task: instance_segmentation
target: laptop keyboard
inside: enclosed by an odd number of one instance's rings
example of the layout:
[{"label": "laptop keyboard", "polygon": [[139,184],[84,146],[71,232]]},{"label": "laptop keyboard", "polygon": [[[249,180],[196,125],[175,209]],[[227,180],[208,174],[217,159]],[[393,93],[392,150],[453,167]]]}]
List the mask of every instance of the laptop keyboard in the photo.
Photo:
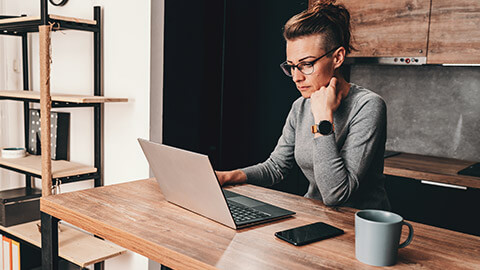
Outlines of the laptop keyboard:
[{"label": "laptop keyboard", "polygon": [[262,218],[270,216],[270,214],[259,211],[241,204],[237,203],[233,201],[227,200],[228,205],[235,222],[241,222],[253,220],[258,218]]}]

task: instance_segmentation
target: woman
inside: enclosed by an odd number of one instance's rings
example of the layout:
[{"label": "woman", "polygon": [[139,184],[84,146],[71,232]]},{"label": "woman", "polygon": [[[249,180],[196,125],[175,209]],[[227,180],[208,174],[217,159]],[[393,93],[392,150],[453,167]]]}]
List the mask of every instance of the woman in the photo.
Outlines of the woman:
[{"label": "woman", "polygon": [[287,60],[280,65],[286,75],[291,76],[302,96],[293,103],[281,135],[276,147],[267,160],[260,164],[232,171],[216,172],[221,185],[229,184],[248,183],[268,186],[283,180],[296,161],[309,181],[309,187],[305,197],[321,200],[327,206],[348,206],[361,209],[368,208],[389,209],[390,205],[384,188],[383,159],[386,137],[386,107],[382,97],[360,86],[348,83],[340,74],[339,69],[352,48],[350,37],[350,15],[343,5],[335,5],[333,1],[323,1],[315,4],[309,9],[292,17],[284,26]]}]

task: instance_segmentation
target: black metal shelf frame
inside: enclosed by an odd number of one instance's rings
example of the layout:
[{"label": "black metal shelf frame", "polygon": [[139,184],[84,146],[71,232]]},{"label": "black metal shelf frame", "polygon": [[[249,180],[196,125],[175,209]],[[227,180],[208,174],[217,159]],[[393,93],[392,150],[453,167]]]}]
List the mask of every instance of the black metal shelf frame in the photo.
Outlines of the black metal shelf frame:
[{"label": "black metal shelf frame", "polygon": [[[38,26],[41,25],[41,20],[33,20],[29,21],[5,23],[0,26],[1,34],[16,35],[20,36],[25,33],[29,33],[38,32]],[[98,24],[94,25],[83,23],[74,22],[57,19],[48,18],[48,22],[53,25],[52,31],[73,30],[85,31],[94,32],[99,32],[99,28]]]},{"label": "black metal shelf frame", "polygon": [[[0,35],[10,35],[22,37],[23,88],[24,91],[29,91],[28,54],[28,33],[39,32],[39,25],[48,25],[53,24],[52,31],[71,30],[88,31],[93,33],[94,45],[94,96],[103,96],[101,72],[102,63],[101,36],[101,9],[98,5],[94,7],[94,14],[95,25],[68,21],[60,19],[52,19],[48,13],[48,0],[40,0],[40,20],[34,20],[6,23],[0,25]],[[52,107],[92,107],[94,111],[94,165],[97,170],[96,173],[85,174],[59,178],[53,178],[53,183],[60,181],[63,183],[70,183],[90,179],[94,179],[94,187],[103,186],[102,169],[102,145],[103,103],[82,103],[60,102],[52,102]],[[58,263],[58,241],[54,241],[52,246],[44,246],[42,249],[42,269],[57,269]],[[1,99],[8,99],[22,101],[24,105],[25,146],[28,146],[28,133],[29,113],[30,103],[37,103],[40,101],[26,98],[8,98],[2,97]],[[6,166],[0,165],[1,167],[24,174],[26,178],[26,188],[31,188],[31,181],[32,177],[36,177],[41,178],[41,176]],[[48,237],[50,229],[57,229],[58,223],[51,226],[46,222],[41,223],[46,225],[42,229],[42,242]],[[52,266],[46,259],[53,255],[57,255],[55,261]],[[23,243],[29,243],[25,241],[0,230],[4,234]],[[103,261],[94,265],[94,269],[103,269]],[[18,18],[23,16],[0,16],[0,19]]]},{"label": "black metal shelf frame", "polygon": [[[47,5],[45,0],[41,0],[41,19],[32,21],[16,22],[0,25],[0,35],[13,35],[22,37],[23,87],[23,91],[29,91],[28,56],[28,38],[27,33],[32,32],[38,32],[38,26],[44,24],[59,23],[60,28],[52,28],[52,30],[80,30],[93,32],[94,38],[94,96],[102,96],[103,92],[101,86],[101,19],[101,10],[99,6],[94,7],[94,19],[97,25],[90,25],[81,23],[50,19],[48,14]],[[94,165],[97,169],[97,173],[58,178],[64,183],[90,179],[94,179],[95,183],[95,187],[103,185],[101,174],[101,169],[102,147],[101,141],[102,131],[101,129],[103,117],[103,103],[85,103],[63,102],[52,101],[52,108],[73,107],[92,107],[94,111]],[[0,97],[0,99],[16,100],[24,102],[24,117],[25,145],[28,145],[28,133],[29,113],[30,103],[38,103],[39,99],[22,98],[18,97]],[[26,188],[31,186],[30,181],[31,177],[39,177],[41,176],[6,166],[0,165],[2,167],[26,175]],[[0,19],[13,18],[19,18],[25,16],[0,16]]]}]

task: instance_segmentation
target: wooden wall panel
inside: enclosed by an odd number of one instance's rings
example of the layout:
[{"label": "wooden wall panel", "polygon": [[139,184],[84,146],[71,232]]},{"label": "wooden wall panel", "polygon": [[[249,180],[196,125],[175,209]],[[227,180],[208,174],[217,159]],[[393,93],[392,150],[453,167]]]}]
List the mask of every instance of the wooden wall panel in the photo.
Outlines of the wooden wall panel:
[{"label": "wooden wall panel", "polygon": [[[395,56],[426,57],[430,4],[430,0],[397,0],[393,1],[377,0],[362,1],[354,0],[339,0],[338,3],[343,3],[347,8],[351,15],[351,21],[354,39],[354,46],[359,50],[354,52],[349,56],[366,57],[390,57]],[[310,0],[311,5],[315,0]]]},{"label": "wooden wall panel", "polygon": [[459,0],[455,1],[449,0],[432,0],[432,8],[428,52],[427,63],[432,64],[452,63],[455,64],[480,64],[480,0]]}]

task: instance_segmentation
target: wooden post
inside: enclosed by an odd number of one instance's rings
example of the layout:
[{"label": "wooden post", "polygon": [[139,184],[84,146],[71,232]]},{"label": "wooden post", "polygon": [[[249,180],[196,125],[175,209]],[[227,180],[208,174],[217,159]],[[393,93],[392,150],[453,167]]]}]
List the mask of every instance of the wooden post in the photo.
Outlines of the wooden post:
[{"label": "wooden post", "polygon": [[40,92],[41,136],[41,145],[42,179],[42,196],[47,196],[51,195],[52,191],[51,153],[51,139],[50,116],[51,106],[50,83],[50,31],[51,29],[49,25],[41,25],[39,28],[40,54]]}]

